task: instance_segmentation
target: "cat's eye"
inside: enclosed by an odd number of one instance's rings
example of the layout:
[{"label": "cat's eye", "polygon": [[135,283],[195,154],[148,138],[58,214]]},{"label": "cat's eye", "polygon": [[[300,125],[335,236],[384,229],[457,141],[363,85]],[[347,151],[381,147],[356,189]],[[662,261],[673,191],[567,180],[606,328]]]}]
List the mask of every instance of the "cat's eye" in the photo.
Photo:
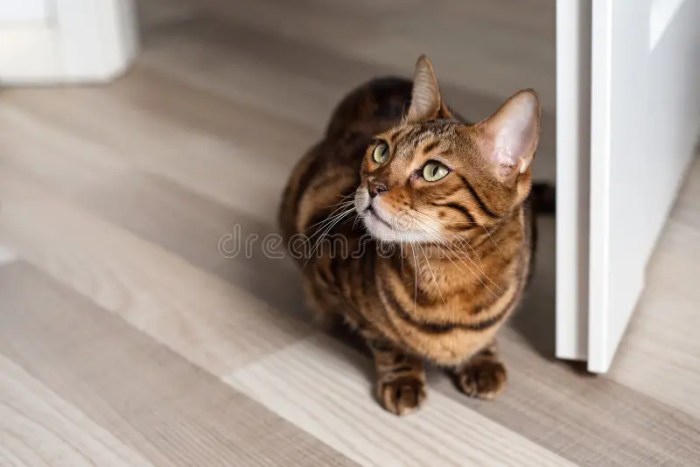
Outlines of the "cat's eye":
[{"label": "cat's eye", "polygon": [[385,163],[389,156],[389,148],[386,143],[380,142],[375,147],[372,154],[372,158],[376,163],[380,164]]},{"label": "cat's eye", "polygon": [[434,161],[428,161],[423,168],[422,175],[425,180],[431,182],[439,180],[445,177],[449,173],[449,169],[444,165],[438,162]]}]

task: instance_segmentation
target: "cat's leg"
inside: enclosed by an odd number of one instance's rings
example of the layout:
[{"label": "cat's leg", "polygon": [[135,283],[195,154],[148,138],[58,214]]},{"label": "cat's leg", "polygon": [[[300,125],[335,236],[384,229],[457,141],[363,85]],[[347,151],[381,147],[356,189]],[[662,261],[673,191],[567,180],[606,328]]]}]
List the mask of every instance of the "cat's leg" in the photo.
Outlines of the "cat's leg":
[{"label": "cat's leg", "polygon": [[466,362],[451,371],[457,387],[464,393],[469,396],[484,399],[493,399],[506,387],[507,377],[505,366],[499,359],[496,342],[493,341],[474,355]]},{"label": "cat's leg", "polygon": [[419,408],[426,398],[425,374],[422,360],[416,357],[407,354],[388,341],[382,338],[369,338],[367,343],[373,354],[377,373],[377,381],[376,386],[377,396],[382,406],[388,411],[400,416],[408,414]]}]

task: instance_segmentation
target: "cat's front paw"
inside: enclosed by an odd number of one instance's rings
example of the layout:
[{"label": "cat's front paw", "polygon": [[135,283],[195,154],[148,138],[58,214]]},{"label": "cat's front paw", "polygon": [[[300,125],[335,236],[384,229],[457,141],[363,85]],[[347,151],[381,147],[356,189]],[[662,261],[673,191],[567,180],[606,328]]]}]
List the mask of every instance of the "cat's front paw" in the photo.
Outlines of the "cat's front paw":
[{"label": "cat's front paw", "polygon": [[409,375],[407,376],[401,376],[389,381],[380,381],[378,384],[378,395],[380,402],[385,409],[394,414],[401,416],[409,414],[418,409],[426,399],[427,395],[424,381],[418,377]]},{"label": "cat's front paw", "polygon": [[502,362],[494,359],[484,358],[466,364],[454,374],[456,384],[460,390],[468,396],[483,399],[493,399],[501,393],[506,386],[507,380],[507,375],[505,367]]}]

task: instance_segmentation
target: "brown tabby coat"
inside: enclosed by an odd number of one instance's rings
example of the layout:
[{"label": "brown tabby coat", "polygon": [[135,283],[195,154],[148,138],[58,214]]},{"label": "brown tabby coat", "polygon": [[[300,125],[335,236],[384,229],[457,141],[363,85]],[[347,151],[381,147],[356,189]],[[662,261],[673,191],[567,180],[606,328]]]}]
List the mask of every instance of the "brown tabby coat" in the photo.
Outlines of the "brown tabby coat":
[{"label": "brown tabby coat", "polygon": [[[519,91],[491,117],[472,126],[457,118],[442,101],[430,61],[420,57],[413,82],[397,78],[375,79],[352,92],[338,106],[322,140],[296,165],[284,194],[280,214],[281,229],[294,254],[299,254],[298,246],[314,246],[299,257],[308,304],[321,318],[341,317],[362,335],[374,354],[377,371],[377,395],[384,408],[400,416],[418,408],[426,396],[423,360],[428,360],[450,369],[459,388],[469,396],[492,399],[505,387],[506,371],[496,352],[494,336],[519,303],[530,271],[532,235],[531,212],[528,199],[531,188],[531,166],[539,136],[539,101],[533,91]],[[429,182],[423,172],[426,162],[435,160],[449,170],[446,176]],[[373,158],[387,149],[387,161],[378,162]],[[394,253],[376,249],[383,245],[394,245]],[[363,245],[362,255],[349,255]]]}]

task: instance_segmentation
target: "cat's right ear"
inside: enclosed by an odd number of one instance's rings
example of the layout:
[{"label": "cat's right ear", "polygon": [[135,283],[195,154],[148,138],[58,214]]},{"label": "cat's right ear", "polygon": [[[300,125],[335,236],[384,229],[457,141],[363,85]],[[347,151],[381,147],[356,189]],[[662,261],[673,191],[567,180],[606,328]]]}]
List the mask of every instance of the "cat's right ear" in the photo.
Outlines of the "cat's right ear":
[{"label": "cat's right ear", "polygon": [[541,104],[537,95],[531,88],[519,92],[514,95],[492,116],[474,126],[480,135],[478,142],[482,152],[495,169],[498,177],[503,180],[510,179],[529,170],[539,141]]},{"label": "cat's right ear", "polygon": [[442,106],[442,101],[436,77],[431,62],[425,55],[421,55],[418,60],[415,68],[412,92],[411,103],[407,116],[407,122],[418,122],[432,119],[437,117]]}]

